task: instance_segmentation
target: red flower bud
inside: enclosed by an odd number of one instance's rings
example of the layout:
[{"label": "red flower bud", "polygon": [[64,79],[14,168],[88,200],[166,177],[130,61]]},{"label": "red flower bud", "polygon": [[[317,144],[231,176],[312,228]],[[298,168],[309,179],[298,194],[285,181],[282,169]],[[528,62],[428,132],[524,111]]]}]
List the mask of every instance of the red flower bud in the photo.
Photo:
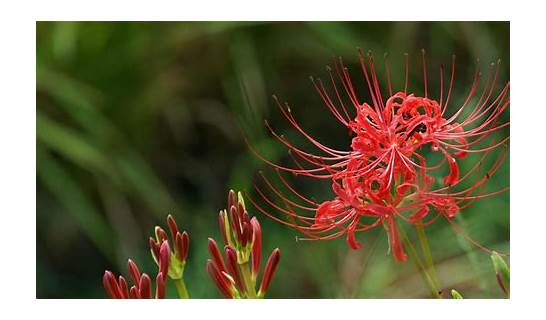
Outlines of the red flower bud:
[{"label": "red flower bud", "polygon": [[139,281],[141,276],[141,274],[137,265],[130,259],[128,261],[128,268],[132,281],[138,286]]},{"label": "red flower bud", "polygon": [[214,239],[210,238],[208,238],[208,249],[214,261],[218,267],[220,271],[226,271],[226,268],[220,251]]},{"label": "red flower bud", "polygon": [[171,233],[172,239],[175,239],[176,235],[179,231],[176,223],[174,219],[170,213],[167,218],[167,220],[169,227]]},{"label": "red flower bud", "polygon": [[113,273],[107,270],[104,274],[103,277],[103,285],[106,291],[110,298],[117,299],[121,299],[122,295],[118,284]]},{"label": "red flower bud", "polygon": [[253,217],[250,221],[252,228],[253,232],[252,247],[252,274],[255,280],[259,272],[261,263],[262,245],[261,228],[259,223],[256,217]]},{"label": "red flower bud", "polygon": [[179,261],[185,261],[187,257],[189,248],[189,237],[188,233],[185,231],[181,234],[178,232],[176,235],[175,241],[176,255]]},{"label": "red flower bud", "polygon": [[252,239],[252,230],[250,224],[251,223],[243,222],[242,227],[242,239],[241,244],[244,248]]},{"label": "red flower bud", "polygon": [[250,217],[246,209],[245,209],[242,215],[242,221],[246,223],[250,223]]},{"label": "red flower bud", "polygon": [[156,281],[156,299],[164,299],[165,297],[165,278],[161,272],[157,274]]},{"label": "red flower bud", "polygon": [[156,225],[155,232],[157,242],[162,242],[168,240],[168,238],[167,234],[161,227],[157,226]]},{"label": "red flower bud", "polygon": [[242,292],[244,291],[244,287],[242,281],[241,276],[238,269],[237,256],[236,250],[231,247],[227,246],[225,248],[225,253],[227,264],[227,268],[229,273],[233,278],[236,286],[238,290]]},{"label": "red flower bud", "polygon": [[238,243],[242,243],[242,231],[240,222],[239,217],[238,217],[236,208],[233,205],[230,210],[230,219],[232,230],[235,230],[236,240]]},{"label": "red flower bud", "polygon": [[160,248],[159,244],[154,238],[150,237],[149,239],[149,243],[152,255],[154,259],[154,260],[159,261],[159,254]]},{"label": "red flower bud", "polygon": [[139,287],[139,294],[142,299],[151,299],[152,297],[151,284],[151,280],[149,276],[145,273],[143,273],[140,280]]},{"label": "red flower bud", "polygon": [[139,299],[140,297],[139,292],[136,285],[134,285],[130,288],[129,297],[132,299]]},{"label": "red flower bud", "polygon": [[276,249],[274,249],[267,261],[261,284],[259,291],[262,295],[266,293],[269,287],[279,262],[280,258],[280,251],[277,247]]},{"label": "red flower bud", "polygon": [[118,279],[119,279],[118,281],[121,294],[123,299],[128,299],[129,297],[128,287],[127,282],[124,277],[120,275]]},{"label": "red flower bud", "polygon": [[159,264],[160,272],[165,275],[167,275],[169,266],[169,262],[171,254],[171,251],[169,246],[168,241],[163,241],[163,242],[160,249],[159,260]]},{"label": "red flower bud", "polygon": [[222,210],[220,210],[219,215],[219,225],[220,229],[225,245],[229,245],[228,236],[226,233],[226,219],[225,212]]},{"label": "red flower bud", "polygon": [[236,194],[234,190],[230,190],[228,194],[228,209],[229,209],[233,206],[235,206],[237,202],[237,198]]},{"label": "red flower bud", "polygon": [[209,259],[207,262],[207,272],[212,279],[215,283],[217,287],[223,295],[227,298],[233,298],[232,290],[231,289],[231,285],[229,281],[221,272],[213,261]]},{"label": "red flower bud", "polygon": [[237,213],[239,217],[240,220],[243,220],[244,218],[244,213],[245,209],[242,203],[240,202],[238,202],[237,207]]}]

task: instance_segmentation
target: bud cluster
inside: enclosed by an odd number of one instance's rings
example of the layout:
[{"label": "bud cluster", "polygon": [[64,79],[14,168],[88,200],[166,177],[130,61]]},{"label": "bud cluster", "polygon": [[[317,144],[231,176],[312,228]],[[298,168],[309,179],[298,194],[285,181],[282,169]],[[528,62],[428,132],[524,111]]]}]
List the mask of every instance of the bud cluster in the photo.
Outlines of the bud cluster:
[{"label": "bud cluster", "polygon": [[[173,217],[170,214],[167,219],[174,245],[174,253],[169,244],[169,238],[166,232],[160,227],[155,227],[155,234],[156,238],[150,238],[150,247],[152,256],[159,269],[156,278],[156,291],[154,297],[158,299],[165,299],[166,282],[169,278],[173,279],[179,293],[180,297],[187,298],[188,296],[182,277],[189,248],[189,236],[187,232],[179,232],[177,225]],[[136,264],[130,258],[128,261],[128,270],[134,285],[129,288],[127,282],[122,275],[117,280],[113,273],[107,270],[104,274],[103,279],[103,285],[109,297],[117,299],[143,299],[152,298],[151,281],[150,277],[145,273],[141,273]]]},{"label": "bud cluster", "polygon": [[189,247],[189,236],[186,231],[180,232],[172,215],[168,215],[167,220],[170,230],[172,243],[174,244],[174,252],[171,251],[169,243],[169,238],[166,232],[161,227],[157,226],[155,228],[155,239],[152,237],[149,238],[150,249],[152,256],[162,272],[167,275],[172,279],[176,280],[182,278]]},{"label": "bud cluster", "polygon": [[225,244],[223,254],[214,239],[209,238],[208,247],[212,259],[207,260],[207,271],[221,293],[228,298],[263,298],[269,286],[280,259],[280,251],[277,247],[271,254],[267,261],[260,286],[256,293],[257,280],[260,270],[262,249],[261,238],[261,227],[256,217],[250,218],[245,206],[244,200],[240,192],[236,195],[232,189],[228,195],[228,209],[219,212],[219,226]]},{"label": "bud cluster", "polygon": [[156,275],[156,286],[155,295],[152,295],[152,282],[150,277],[145,273],[141,273],[137,265],[130,259],[128,261],[128,269],[133,285],[129,288],[128,283],[124,277],[120,275],[117,279],[111,271],[105,271],[103,278],[103,285],[110,298],[117,299],[150,299],[154,296],[158,299],[163,299],[165,296],[165,284],[166,280],[161,271]]}]

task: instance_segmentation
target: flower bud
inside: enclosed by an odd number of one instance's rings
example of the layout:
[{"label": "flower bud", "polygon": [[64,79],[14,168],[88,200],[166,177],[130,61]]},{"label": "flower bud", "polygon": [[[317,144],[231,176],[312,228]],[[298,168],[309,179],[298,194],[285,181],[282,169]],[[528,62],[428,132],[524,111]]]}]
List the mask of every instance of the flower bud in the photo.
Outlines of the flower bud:
[{"label": "flower bud", "polygon": [[131,278],[132,281],[138,286],[139,281],[141,276],[141,274],[137,265],[130,259],[128,261],[128,268]]},{"label": "flower bud", "polygon": [[129,297],[128,287],[127,282],[124,277],[120,275],[118,278],[118,281],[121,294],[123,299],[128,299]]},{"label": "flower bud", "polygon": [[252,228],[253,232],[252,247],[252,276],[255,281],[260,269],[262,249],[261,228],[259,223],[256,217],[253,217],[250,221]]},{"label": "flower bud", "polygon": [[132,299],[140,299],[140,296],[136,285],[133,285],[130,289],[129,293],[129,297]]},{"label": "flower bud", "polygon": [[259,297],[263,297],[267,291],[269,287],[277,267],[280,260],[280,250],[277,248],[273,250],[273,251],[267,261],[261,284],[258,295]]},{"label": "flower bud", "polygon": [[165,297],[165,278],[161,272],[157,274],[156,281],[156,299],[164,299]]},{"label": "flower bud", "polygon": [[227,264],[227,268],[229,273],[232,277],[234,281],[236,287],[240,292],[244,292],[244,287],[242,281],[241,276],[239,272],[237,259],[237,255],[236,251],[232,247],[226,246],[225,249],[225,253]]},{"label": "flower bud", "polygon": [[150,237],[149,239],[149,243],[150,249],[153,259],[157,262],[159,261],[159,256],[160,246],[159,244],[154,238]]},{"label": "flower bud", "polygon": [[463,299],[462,295],[457,291],[454,289],[451,290],[451,294],[453,298],[454,299]]},{"label": "flower bud", "polygon": [[215,283],[217,287],[224,296],[229,299],[233,298],[233,295],[229,281],[221,272],[213,261],[209,259],[207,262],[207,272],[212,279]]},{"label": "flower bud", "polygon": [[161,245],[160,249],[159,260],[159,268],[161,273],[165,275],[167,275],[168,272],[170,259],[171,255],[171,251],[169,246],[168,241],[165,240]]},{"label": "flower bud", "polygon": [[230,245],[229,225],[226,222],[226,214],[224,210],[220,210],[219,213],[219,226],[224,242],[225,245]]},{"label": "flower bud", "polygon": [[149,276],[145,273],[143,273],[140,280],[139,287],[139,294],[142,299],[150,299],[152,298],[151,285],[151,280]]},{"label": "flower bud", "polygon": [[171,234],[172,239],[175,239],[176,235],[179,231],[176,223],[174,219],[170,213],[167,218],[167,223],[168,223]]},{"label": "flower bud", "polygon": [[214,261],[218,267],[220,271],[226,271],[226,268],[220,251],[214,239],[210,238],[208,238],[208,249]]},{"label": "flower bud", "polygon": [[122,295],[118,284],[113,273],[112,272],[107,270],[105,272],[103,276],[103,285],[106,291],[110,298],[117,299],[121,299]]},{"label": "flower bud", "polygon": [[229,209],[233,206],[235,206],[237,202],[237,198],[235,193],[234,190],[230,190],[228,194],[228,209]]},{"label": "flower bud", "polygon": [[508,266],[504,260],[497,252],[493,251],[491,257],[495,270],[498,284],[505,294],[509,295],[510,291],[510,270]]},{"label": "flower bud", "polygon": [[249,222],[243,222],[242,227],[242,239],[241,243],[242,247],[246,247],[246,246],[252,239],[252,230]]},{"label": "flower bud", "polygon": [[157,226],[155,228],[156,241],[161,243],[162,242],[168,240],[168,238],[167,234],[161,227]]},{"label": "flower bud", "polygon": [[188,233],[185,231],[181,234],[178,232],[175,239],[176,257],[177,257],[179,261],[184,262],[186,259],[188,254],[189,248],[189,237]]}]

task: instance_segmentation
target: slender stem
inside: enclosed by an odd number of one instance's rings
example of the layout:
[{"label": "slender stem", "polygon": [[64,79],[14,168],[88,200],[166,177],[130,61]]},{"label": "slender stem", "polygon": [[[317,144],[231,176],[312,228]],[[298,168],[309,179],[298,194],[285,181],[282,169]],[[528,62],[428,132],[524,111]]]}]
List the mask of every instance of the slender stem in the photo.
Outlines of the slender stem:
[{"label": "slender stem", "polygon": [[441,299],[442,297],[439,290],[430,276],[425,269],[413,245],[406,235],[403,229],[399,227],[401,237],[404,244],[411,258],[414,262],[417,268],[430,290],[432,296],[435,298]]},{"label": "slender stem", "polygon": [[257,298],[256,290],[255,287],[254,282],[251,275],[250,269],[249,262],[244,262],[246,263],[239,264],[242,275],[243,281],[246,289],[246,293],[248,298]]},{"label": "slender stem", "polygon": [[189,294],[188,292],[184,281],[183,278],[179,278],[181,279],[177,279],[173,280],[174,283],[177,290],[178,294],[181,299],[187,299],[189,298]]},{"label": "slender stem", "polygon": [[432,257],[427,237],[425,232],[424,227],[421,222],[415,223],[416,233],[417,233],[421,248],[424,258],[427,270],[433,280],[436,287],[440,287],[436,272],[434,267],[434,263]]}]

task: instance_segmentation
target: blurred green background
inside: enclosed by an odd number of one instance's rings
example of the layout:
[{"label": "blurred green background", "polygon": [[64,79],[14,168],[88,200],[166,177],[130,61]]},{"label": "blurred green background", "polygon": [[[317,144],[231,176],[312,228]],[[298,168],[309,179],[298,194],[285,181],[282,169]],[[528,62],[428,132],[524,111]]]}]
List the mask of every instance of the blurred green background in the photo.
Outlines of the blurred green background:
[{"label": "blurred green background", "polygon": [[[357,65],[356,47],[373,50],[380,62],[384,52],[388,52],[395,86],[403,80],[403,52],[410,53],[412,88],[421,94],[420,48],[427,50],[431,88],[436,96],[440,63],[449,64],[452,52],[457,55],[455,103],[464,99],[478,58],[485,70],[489,62],[502,58],[501,83],[509,79],[509,23],[457,22],[442,23],[394,22],[298,22],[276,23],[235,22],[130,23],[96,22],[38,22],[37,27],[37,294],[37,298],[105,298],[101,280],[105,268],[127,275],[126,261],[130,256],[148,273],[155,274],[155,267],[148,251],[147,240],[156,224],[165,225],[166,213],[173,213],[180,227],[190,232],[191,246],[185,277],[192,298],[216,298],[221,297],[205,272],[207,237],[221,238],[217,226],[217,212],[226,206],[227,191],[231,188],[253,193],[253,182],[261,168],[271,177],[275,174],[250,153],[244,142],[244,135],[273,161],[287,159],[286,150],[264,130],[263,120],[267,119],[280,132],[295,136],[288,123],[282,119],[271,98],[273,92],[288,102],[305,127],[327,145],[348,148],[347,133],[329,114],[309,81],[309,76],[326,77],[325,66],[335,54],[343,57],[356,81],[363,81]],[[281,264],[268,294],[269,298],[427,298],[427,290],[412,263],[396,264],[388,252],[386,235],[379,229],[357,236],[364,248],[358,251],[349,250],[343,238],[331,241],[295,241],[296,232],[259,215],[263,230],[264,254],[279,246],[282,253]],[[427,230],[443,289],[457,288],[465,297],[502,297],[488,255],[465,242],[446,221],[441,220]],[[509,193],[479,201],[460,214],[466,231],[480,243],[504,252],[509,252]],[[314,183],[296,182],[302,192],[322,201],[332,197],[329,182]],[[492,185],[505,186],[510,182],[507,162],[492,181]],[[174,287],[169,287],[169,295],[175,297]],[[380,67],[380,81],[385,81]]]}]

